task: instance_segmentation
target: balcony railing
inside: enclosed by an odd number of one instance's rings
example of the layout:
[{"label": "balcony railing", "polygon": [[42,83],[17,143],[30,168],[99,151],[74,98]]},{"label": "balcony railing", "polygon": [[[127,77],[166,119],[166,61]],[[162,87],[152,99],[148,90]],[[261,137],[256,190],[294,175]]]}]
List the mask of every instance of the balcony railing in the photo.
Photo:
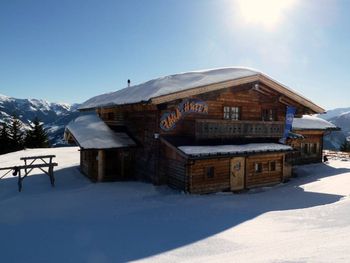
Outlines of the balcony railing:
[{"label": "balcony railing", "polygon": [[268,138],[274,137],[279,138],[283,136],[284,128],[284,122],[270,121],[245,121],[223,120],[197,119],[195,122],[195,134],[197,139],[208,139],[223,138],[246,137],[253,137],[257,138],[270,137]]}]

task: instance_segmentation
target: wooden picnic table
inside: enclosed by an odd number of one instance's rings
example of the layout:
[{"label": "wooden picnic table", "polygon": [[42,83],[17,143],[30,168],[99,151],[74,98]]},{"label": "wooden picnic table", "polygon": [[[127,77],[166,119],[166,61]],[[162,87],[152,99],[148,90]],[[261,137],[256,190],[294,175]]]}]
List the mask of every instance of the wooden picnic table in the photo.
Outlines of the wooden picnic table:
[{"label": "wooden picnic table", "polygon": [[[5,175],[0,178],[2,178],[12,170],[13,170],[13,174],[14,176],[18,175],[18,189],[20,193],[22,189],[22,182],[29,174],[33,169],[39,169],[47,175],[49,176],[52,187],[54,187],[55,180],[53,171],[54,167],[58,165],[58,164],[53,162],[53,158],[57,157],[54,155],[44,155],[40,156],[37,156],[23,157],[19,159],[24,161],[24,165],[15,166],[0,168],[0,172],[2,170],[9,170]],[[37,160],[41,162],[42,163],[33,163]],[[21,171],[24,171],[24,175],[22,175]],[[47,168],[47,170],[44,169]]]}]

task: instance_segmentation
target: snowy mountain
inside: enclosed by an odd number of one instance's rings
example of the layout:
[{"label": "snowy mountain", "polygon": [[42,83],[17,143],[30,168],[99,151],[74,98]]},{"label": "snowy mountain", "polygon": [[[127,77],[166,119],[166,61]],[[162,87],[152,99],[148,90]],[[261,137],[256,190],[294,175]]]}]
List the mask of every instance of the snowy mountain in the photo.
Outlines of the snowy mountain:
[{"label": "snowy mountain", "polygon": [[341,128],[341,131],[333,132],[329,135],[326,136],[324,142],[326,150],[327,149],[338,150],[339,148],[346,138],[350,138],[350,107],[348,108],[339,108],[327,111],[327,113],[325,114],[319,115],[319,117],[327,120],[332,123]]},{"label": "snowy mountain", "polygon": [[52,103],[45,100],[35,99],[19,99],[6,96],[0,94],[0,123],[2,122],[9,123],[13,114],[17,115],[22,124],[24,129],[28,129],[31,122],[35,117],[38,117],[40,121],[44,123],[44,126],[49,136],[50,141],[52,145],[58,145],[63,143],[63,133],[66,124],[80,114],[77,110],[79,105],[75,104],[71,105],[66,103]]},{"label": "snowy mountain", "polygon": [[346,113],[350,113],[350,107],[346,108],[338,108],[330,110],[329,110],[324,114],[320,114],[319,117],[325,119],[325,120],[329,120],[335,117],[337,117],[341,115]]}]

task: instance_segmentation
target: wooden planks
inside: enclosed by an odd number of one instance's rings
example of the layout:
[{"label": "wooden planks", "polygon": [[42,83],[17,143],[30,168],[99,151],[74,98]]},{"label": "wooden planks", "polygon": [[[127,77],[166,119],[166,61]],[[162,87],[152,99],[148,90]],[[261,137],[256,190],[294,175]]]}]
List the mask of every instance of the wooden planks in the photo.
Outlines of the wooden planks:
[{"label": "wooden planks", "polygon": [[[196,160],[189,168],[189,177],[190,183],[189,191],[192,193],[207,193],[221,191],[230,189],[230,176],[229,178],[230,170],[230,158],[216,159]],[[214,175],[212,178],[208,178],[206,172],[206,167],[214,167]]]},{"label": "wooden planks", "polygon": [[[278,154],[266,154],[262,155],[250,156],[246,158],[246,188],[251,188],[266,185],[275,184],[281,182],[283,178],[283,166],[284,154],[280,153]],[[262,164],[262,169],[260,173],[255,170],[255,164]],[[275,162],[275,171],[271,171],[270,166],[270,162]]]}]

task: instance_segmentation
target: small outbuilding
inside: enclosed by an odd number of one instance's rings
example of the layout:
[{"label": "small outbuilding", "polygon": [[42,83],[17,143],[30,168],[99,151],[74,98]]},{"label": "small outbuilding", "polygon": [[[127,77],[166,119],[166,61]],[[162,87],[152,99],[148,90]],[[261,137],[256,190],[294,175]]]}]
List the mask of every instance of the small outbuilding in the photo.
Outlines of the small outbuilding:
[{"label": "small outbuilding", "polygon": [[293,147],[296,150],[293,154],[292,160],[294,164],[302,164],[322,162],[323,144],[323,139],[326,134],[332,131],[336,131],[341,130],[337,126],[323,119],[316,116],[305,115],[300,118],[294,118],[292,128],[294,134],[300,135],[300,137],[290,137],[287,143]]},{"label": "small outbuilding", "polygon": [[80,168],[83,173],[95,181],[129,180],[133,178],[133,165],[134,150],[136,143],[124,132],[115,132],[103,121],[94,112],[92,113],[83,115],[70,122],[66,127],[65,132],[65,139],[68,141],[77,143],[80,148],[80,155],[81,157]]}]

